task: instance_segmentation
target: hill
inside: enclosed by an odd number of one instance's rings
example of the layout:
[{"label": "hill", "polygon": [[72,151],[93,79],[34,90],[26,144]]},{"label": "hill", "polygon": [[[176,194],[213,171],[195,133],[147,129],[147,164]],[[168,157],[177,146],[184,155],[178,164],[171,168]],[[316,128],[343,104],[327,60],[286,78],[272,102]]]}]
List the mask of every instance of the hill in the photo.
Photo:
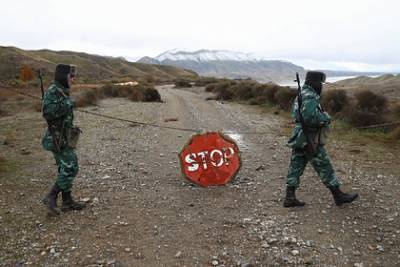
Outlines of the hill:
[{"label": "hill", "polygon": [[391,74],[385,74],[385,75],[374,77],[361,76],[354,78],[342,80],[328,85],[329,88],[334,88],[345,89],[353,92],[361,90],[370,90],[382,94],[391,99],[400,99],[400,74],[395,75]]},{"label": "hill", "polygon": [[0,46],[0,81],[9,81],[18,78],[23,65],[27,65],[34,70],[42,68],[46,74],[46,77],[53,77],[54,70],[57,63],[74,64],[78,66],[78,79],[82,82],[95,82],[116,79],[153,79],[157,81],[170,81],[179,78],[195,77],[199,76],[195,72],[171,66],[157,65],[151,65],[147,64],[130,62],[120,57],[109,57],[90,54],[80,52],[64,51],[38,50],[34,51],[21,49],[13,47],[8,47]]}]

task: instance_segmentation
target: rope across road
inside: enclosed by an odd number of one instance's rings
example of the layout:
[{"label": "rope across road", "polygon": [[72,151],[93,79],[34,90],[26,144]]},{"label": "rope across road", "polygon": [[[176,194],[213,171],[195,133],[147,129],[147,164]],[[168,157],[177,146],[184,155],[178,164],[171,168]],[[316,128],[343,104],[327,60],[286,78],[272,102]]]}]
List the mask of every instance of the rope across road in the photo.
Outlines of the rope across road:
[{"label": "rope across road", "polygon": [[[82,113],[91,114],[89,115],[105,118],[111,120],[126,122],[140,125],[167,129],[181,131],[196,133],[200,133],[204,130],[202,129],[185,128],[179,127],[161,125],[154,123],[142,122],[129,119],[126,119],[109,115],[102,114],[95,112],[84,110],[79,108],[75,110]],[[31,98],[36,100],[41,101],[41,98],[24,92],[18,91],[6,85],[0,84],[0,87],[8,91]],[[360,127],[353,127],[356,129],[364,129],[379,128],[391,126],[400,125],[400,121],[395,121],[395,122],[380,124],[366,126]],[[260,135],[267,134],[270,132],[258,132],[256,131],[252,132],[222,131],[223,133],[230,134],[253,135]]]}]

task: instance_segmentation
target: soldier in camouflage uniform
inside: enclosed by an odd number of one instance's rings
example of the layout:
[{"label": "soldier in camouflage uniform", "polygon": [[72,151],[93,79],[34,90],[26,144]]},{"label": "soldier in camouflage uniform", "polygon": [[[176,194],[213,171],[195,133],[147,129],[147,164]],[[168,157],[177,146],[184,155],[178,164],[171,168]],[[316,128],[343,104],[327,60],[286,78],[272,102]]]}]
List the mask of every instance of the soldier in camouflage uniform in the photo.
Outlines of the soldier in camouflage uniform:
[{"label": "soldier in camouflage uniform", "polygon": [[311,71],[307,73],[305,83],[301,91],[302,102],[301,107],[301,114],[307,130],[307,133],[314,144],[308,144],[306,136],[303,131],[298,112],[298,102],[296,97],[292,111],[292,116],[297,123],[288,142],[288,146],[292,148],[292,155],[287,177],[287,186],[286,197],[284,201],[284,207],[304,206],[306,204],[296,199],[295,190],[299,187],[300,179],[308,162],[310,162],[326,187],[328,187],[333,195],[335,203],[338,205],[351,202],[357,198],[358,194],[354,193],[344,194],[340,189],[340,183],[331,164],[329,157],[324,147],[325,142],[325,138],[331,119],[328,113],[324,112],[320,104],[320,96],[322,89],[322,85],[326,78],[325,74],[321,72]]},{"label": "soldier in camouflage uniform", "polygon": [[45,149],[53,153],[58,169],[58,175],[55,182],[50,191],[43,200],[44,203],[52,215],[58,215],[60,212],[57,206],[57,198],[60,191],[62,194],[62,211],[79,210],[85,207],[84,203],[79,203],[74,201],[71,196],[71,190],[73,181],[77,174],[79,169],[77,156],[75,152],[75,147],[69,140],[71,129],[77,129],[73,124],[74,115],[73,113],[74,103],[70,96],[70,87],[73,80],[75,78],[76,70],[75,66],[60,64],[56,66],[54,82],[48,88],[43,97],[43,116],[47,122],[48,126],[45,135],[42,140],[42,144]]}]

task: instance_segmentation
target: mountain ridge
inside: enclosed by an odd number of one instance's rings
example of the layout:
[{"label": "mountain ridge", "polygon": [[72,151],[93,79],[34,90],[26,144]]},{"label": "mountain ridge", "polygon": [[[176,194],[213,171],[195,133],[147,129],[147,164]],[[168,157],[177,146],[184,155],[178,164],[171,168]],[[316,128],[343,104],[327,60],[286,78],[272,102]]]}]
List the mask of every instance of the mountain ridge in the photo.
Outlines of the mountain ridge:
[{"label": "mountain ridge", "polygon": [[294,73],[298,72],[302,75],[305,75],[305,69],[288,61],[282,60],[269,60],[257,58],[248,53],[238,52],[226,50],[211,50],[203,49],[195,51],[182,51],[177,49],[173,49],[160,54],[156,58],[144,57],[136,62],[164,65],[170,65],[192,70],[203,76],[211,76],[219,78],[229,78],[233,79],[250,78],[263,82],[277,82],[292,79]]},{"label": "mountain ridge", "polygon": [[[211,76],[219,78],[229,78],[233,79],[240,78],[251,78],[261,82],[273,82],[277,83],[286,82],[292,79],[297,71],[303,79],[307,70],[303,67],[286,60],[257,58],[249,53],[238,52],[226,50],[212,50],[202,49],[194,51],[184,51],[177,49],[173,49],[164,52],[153,58],[146,56],[137,61],[142,63],[160,65],[170,65],[192,70],[203,76]],[[382,72],[362,72],[352,71],[322,70],[329,76],[354,76],[367,75],[371,76],[385,74]]]},{"label": "mountain ridge", "polygon": [[46,74],[46,78],[52,77],[56,64],[61,63],[78,65],[78,79],[83,82],[94,82],[105,81],[115,79],[145,79],[150,78],[157,81],[172,81],[179,78],[194,78],[198,76],[195,72],[172,66],[158,65],[152,65],[128,61],[122,57],[112,57],[96,55],[83,52],[67,51],[55,51],[47,49],[35,50],[24,50],[16,47],[4,46],[0,46],[0,81],[8,81],[18,79],[23,65],[29,66],[32,70],[43,69]]}]

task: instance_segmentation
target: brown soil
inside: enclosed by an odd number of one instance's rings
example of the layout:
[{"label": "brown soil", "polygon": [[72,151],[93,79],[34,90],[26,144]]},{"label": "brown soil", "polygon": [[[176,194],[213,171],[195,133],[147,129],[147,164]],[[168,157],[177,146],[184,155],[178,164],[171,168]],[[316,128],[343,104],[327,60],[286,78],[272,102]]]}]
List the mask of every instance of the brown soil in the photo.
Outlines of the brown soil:
[{"label": "brown soil", "polygon": [[[313,170],[307,168],[298,197],[307,203],[306,207],[289,209],[282,208],[286,174],[291,152],[285,147],[288,131],[286,118],[263,112],[259,107],[205,100],[204,87],[179,90],[164,86],[158,89],[165,103],[138,103],[123,99],[110,99],[102,101],[98,107],[89,107],[88,110],[129,119],[179,127],[240,132],[265,132],[258,135],[235,135],[242,153],[243,165],[236,180],[227,186],[206,189],[191,185],[180,174],[178,152],[190,137],[191,133],[159,128],[138,126],[100,118],[76,112],[76,123],[84,130],[78,150],[80,172],[75,182],[73,193],[76,199],[90,198],[88,208],[79,212],[64,213],[57,217],[48,217],[40,201],[53,181],[56,171],[52,155],[41,148],[40,141],[45,125],[40,113],[35,112],[8,110],[11,115],[0,118],[0,157],[5,158],[5,162],[0,161],[0,266],[14,266],[19,263],[36,266],[301,266],[394,266],[400,264],[399,220],[400,204],[398,197],[400,186],[399,145],[374,144],[347,141],[335,136],[328,147],[344,189],[358,191],[361,198],[349,206],[336,207],[328,190],[324,188]],[[176,117],[178,121],[167,121]]]}]

